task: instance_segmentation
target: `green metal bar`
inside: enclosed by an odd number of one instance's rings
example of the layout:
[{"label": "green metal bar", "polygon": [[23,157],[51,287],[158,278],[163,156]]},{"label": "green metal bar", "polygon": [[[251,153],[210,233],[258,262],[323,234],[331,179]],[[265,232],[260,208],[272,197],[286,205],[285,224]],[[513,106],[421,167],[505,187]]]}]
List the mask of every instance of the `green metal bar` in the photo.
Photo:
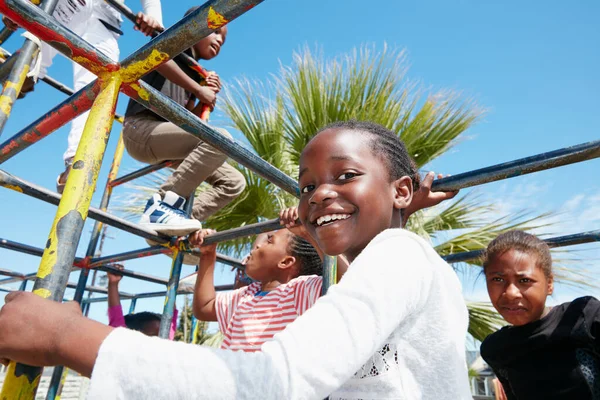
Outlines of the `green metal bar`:
[{"label": "green metal bar", "polygon": [[323,262],[323,273],[322,294],[324,295],[328,292],[329,287],[335,284],[337,280],[337,257],[331,256],[325,256]]}]

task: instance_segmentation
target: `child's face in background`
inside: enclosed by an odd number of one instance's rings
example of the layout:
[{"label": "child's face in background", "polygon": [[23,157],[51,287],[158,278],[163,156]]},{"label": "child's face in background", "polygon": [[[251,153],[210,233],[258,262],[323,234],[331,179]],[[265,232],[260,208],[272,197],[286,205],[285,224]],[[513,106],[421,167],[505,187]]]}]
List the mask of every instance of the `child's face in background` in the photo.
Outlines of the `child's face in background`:
[{"label": "child's face in background", "polygon": [[[399,211],[395,206],[395,183],[390,180],[388,168],[384,158],[371,150],[370,141],[374,138],[368,134],[337,128],[323,131],[306,146],[301,155],[299,183],[301,192],[299,207],[300,219],[308,232],[328,255],[345,255],[352,261],[368,244],[376,235],[393,225],[394,213]],[[332,217],[329,221],[322,220]]]},{"label": "child's face in background", "polygon": [[289,245],[289,232],[285,229],[274,232],[270,232],[258,237],[251,252],[246,260],[245,271],[248,276],[254,280],[259,281],[264,281],[272,278],[273,274],[272,271],[275,271],[279,262],[285,257],[289,255],[288,247]]},{"label": "child's face in background", "polygon": [[209,60],[215,57],[219,54],[221,49],[225,42],[227,34],[227,26],[222,26],[224,27],[219,28],[209,35],[201,40],[193,46],[196,56],[200,58],[200,59]]},{"label": "child's face in background", "polygon": [[553,279],[547,277],[542,269],[536,265],[537,256],[516,250],[510,250],[498,255],[494,256],[487,265],[485,272],[488,292],[492,303],[496,309],[508,323],[517,326],[523,325],[538,320],[544,316],[546,299],[553,291]]}]

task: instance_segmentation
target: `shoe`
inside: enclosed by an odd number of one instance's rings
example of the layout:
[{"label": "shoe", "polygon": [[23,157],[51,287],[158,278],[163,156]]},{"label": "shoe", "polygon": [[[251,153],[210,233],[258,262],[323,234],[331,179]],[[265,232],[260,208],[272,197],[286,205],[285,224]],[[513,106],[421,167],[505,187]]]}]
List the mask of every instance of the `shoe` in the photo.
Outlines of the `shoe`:
[{"label": "shoe", "polygon": [[[183,264],[188,265],[198,265],[200,260],[200,257],[196,255],[191,253],[185,252],[183,258]],[[159,243],[149,239],[146,239],[147,244],[150,246],[155,246],[159,244]],[[173,252],[164,254],[170,258],[172,258],[172,253]]]},{"label": "shoe", "polygon": [[140,225],[144,227],[169,236],[185,236],[202,228],[201,224],[198,220],[187,217],[183,211],[186,199],[168,190],[162,200],[159,194],[154,194],[148,201],[144,212],[141,218]]},{"label": "shoe", "polygon": [[69,175],[73,164],[74,158],[72,157],[65,160],[65,170],[57,177],[56,186],[57,192],[62,195]]}]

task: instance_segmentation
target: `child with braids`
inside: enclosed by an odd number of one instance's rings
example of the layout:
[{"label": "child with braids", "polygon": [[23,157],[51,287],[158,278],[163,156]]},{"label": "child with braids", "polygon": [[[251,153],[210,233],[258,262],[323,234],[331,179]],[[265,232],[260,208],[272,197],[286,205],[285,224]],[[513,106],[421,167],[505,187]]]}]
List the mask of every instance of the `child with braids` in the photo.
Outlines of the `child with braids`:
[{"label": "child with braids", "polygon": [[[214,269],[216,261],[216,244],[202,246],[200,262],[194,290],[193,309],[195,317],[204,321],[217,321],[224,336],[221,348],[233,350],[254,351],[260,350],[261,345],[306,311],[320,297],[322,285],[322,261],[316,249],[306,240],[287,230],[280,230],[261,235],[264,239],[257,242],[245,261],[245,274],[255,281],[249,285],[230,292],[216,294],[214,287]],[[190,236],[190,243],[196,246],[201,245],[205,236],[210,234],[212,230],[201,230]]]},{"label": "child with braids", "polygon": [[401,399],[471,400],[465,357],[465,343],[468,315],[456,274],[424,239],[401,228],[410,208],[417,173],[405,147],[396,134],[374,123],[350,121],[329,125],[315,135],[301,153],[299,183],[301,196],[298,210],[301,224],[327,255],[344,255],[351,264],[342,279],[301,316],[263,345],[260,352],[237,352],[169,342],[121,329],[113,329],[82,317],[76,307],[49,301],[28,293],[10,293],[0,315],[0,356],[36,365],[62,364],[92,377],[89,399],[117,398],[138,399],[150,398],[291,399]]},{"label": "child with braids", "polygon": [[520,231],[509,231],[499,236],[489,244],[484,255],[484,268],[489,296],[494,307],[510,325],[488,336],[481,345],[481,355],[494,371],[501,383],[508,400],[519,399],[600,400],[600,301],[592,297],[583,297],[551,308],[546,306],[547,296],[553,294],[552,258],[547,244],[533,235]]}]

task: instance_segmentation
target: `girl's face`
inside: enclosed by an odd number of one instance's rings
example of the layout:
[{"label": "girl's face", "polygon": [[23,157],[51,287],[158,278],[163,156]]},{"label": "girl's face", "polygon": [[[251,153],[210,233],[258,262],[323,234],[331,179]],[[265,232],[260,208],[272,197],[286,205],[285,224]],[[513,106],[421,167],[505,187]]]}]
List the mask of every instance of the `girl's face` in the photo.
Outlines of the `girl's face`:
[{"label": "girl's face", "polygon": [[547,277],[542,269],[536,265],[537,256],[516,250],[510,250],[493,257],[490,261],[485,271],[488,292],[492,303],[496,309],[508,323],[517,326],[523,325],[538,320],[544,316],[546,297],[553,293],[553,279]]},{"label": "girl's face", "polygon": [[209,60],[215,57],[219,54],[222,47],[225,43],[226,38],[227,34],[227,26],[222,26],[224,27],[219,28],[206,37],[205,37],[193,46],[196,56],[200,58],[200,59]]},{"label": "girl's face", "polygon": [[351,262],[368,244],[375,236],[387,228],[400,226],[400,209],[406,207],[412,196],[412,185],[408,176],[395,181],[390,181],[387,165],[382,156],[374,154],[370,145],[371,135],[341,128],[325,130],[311,140],[302,153],[300,160],[300,169],[299,182],[301,193],[299,208],[300,219],[310,235],[315,239],[326,254],[331,255],[345,254]]},{"label": "girl's face", "polygon": [[289,256],[288,246],[289,242],[289,232],[284,229],[275,232],[271,232],[259,236],[255,242],[254,246],[246,262],[245,272],[252,279],[258,281],[264,281],[273,277],[273,271],[276,271],[279,263],[287,256]]}]

